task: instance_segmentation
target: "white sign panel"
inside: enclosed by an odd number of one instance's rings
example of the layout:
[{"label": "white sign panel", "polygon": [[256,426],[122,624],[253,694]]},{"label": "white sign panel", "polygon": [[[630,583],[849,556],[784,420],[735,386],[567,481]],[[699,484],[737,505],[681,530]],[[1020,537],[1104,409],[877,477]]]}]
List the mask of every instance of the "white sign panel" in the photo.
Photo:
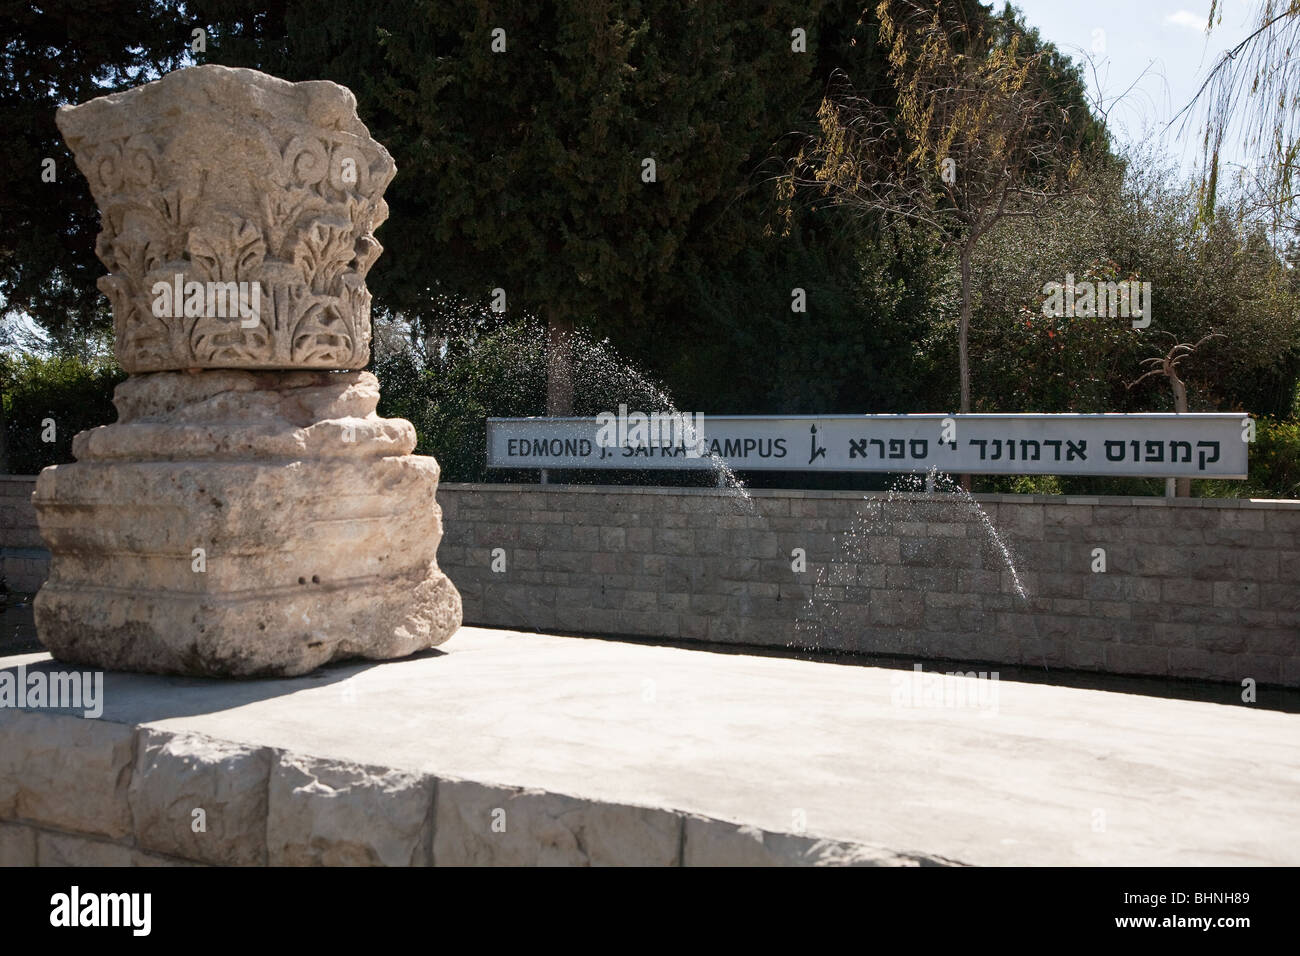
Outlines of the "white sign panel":
[{"label": "white sign panel", "polygon": [[692,448],[680,439],[660,444],[620,432],[616,442],[596,418],[488,418],[487,465],[493,468],[566,469],[709,469],[720,459],[736,471],[769,470],[845,472],[924,472],[934,468],[950,473],[1243,478],[1247,476],[1247,416],[1238,413],[1150,414],[909,415],[741,416],[702,417],[701,440]]}]

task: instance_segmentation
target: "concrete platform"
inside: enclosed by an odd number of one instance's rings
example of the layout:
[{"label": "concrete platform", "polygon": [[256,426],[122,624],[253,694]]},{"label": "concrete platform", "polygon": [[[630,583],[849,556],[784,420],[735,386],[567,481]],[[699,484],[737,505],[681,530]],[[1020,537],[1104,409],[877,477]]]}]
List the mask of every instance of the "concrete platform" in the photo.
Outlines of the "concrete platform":
[{"label": "concrete platform", "polygon": [[[1300,716],[1251,708],[978,678],[947,678],[947,701],[926,699],[937,681],[904,671],[466,628],[439,650],[402,662],[335,667],[298,679],[235,683],[108,673],[101,720],[0,709],[0,849],[5,862],[35,861],[323,863],[960,863],[982,865],[1297,865],[1300,855]],[[0,670],[53,666],[45,654],[0,658]],[[210,839],[187,832],[196,806],[207,813]]]}]

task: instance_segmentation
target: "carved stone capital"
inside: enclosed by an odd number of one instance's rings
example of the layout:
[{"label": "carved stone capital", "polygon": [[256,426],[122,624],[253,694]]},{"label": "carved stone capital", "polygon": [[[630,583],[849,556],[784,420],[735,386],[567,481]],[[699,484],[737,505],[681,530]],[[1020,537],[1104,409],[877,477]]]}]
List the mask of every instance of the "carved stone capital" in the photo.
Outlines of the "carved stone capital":
[{"label": "carved stone capital", "polygon": [[[58,110],[56,121],[102,213],[96,253],[110,272],[98,281],[113,306],[118,362],[129,372],[209,368],[278,369],[360,369],[369,361],[370,326],[366,274],[382,249],[372,233],[388,216],[383,194],[396,171],[392,158],[359,121],[352,92],[327,80],[291,83],[255,71],[207,65],[178,70],[143,86]],[[230,306],[231,294],[243,297],[244,312]]]}]

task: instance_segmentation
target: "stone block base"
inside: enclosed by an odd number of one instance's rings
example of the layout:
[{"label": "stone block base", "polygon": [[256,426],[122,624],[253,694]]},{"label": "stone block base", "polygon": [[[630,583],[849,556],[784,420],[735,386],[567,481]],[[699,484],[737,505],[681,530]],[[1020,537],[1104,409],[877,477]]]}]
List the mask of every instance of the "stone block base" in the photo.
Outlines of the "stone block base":
[{"label": "stone block base", "polygon": [[114,396],[124,421],[79,435],[73,447],[78,462],[44,470],[32,498],[52,557],[49,579],[34,603],[37,630],[44,645],[60,660],[102,668],[212,676],[298,675],[338,658],[398,658],[444,642],[461,625],[460,595],[435,563],[442,519],[435,498],[439,471],[433,458],[411,455],[415,435],[408,422],[374,417],[378,386],[369,374],[206,372],[190,375],[165,373],[128,379]]},{"label": "stone block base", "polygon": [[300,589],[266,589],[254,594],[226,595],[142,594],[111,587],[46,584],[35,601],[36,622],[42,643],[61,661],[107,669],[212,676],[300,675],[332,660],[355,658],[384,659],[403,657],[442,643],[452,634],[447,622],[460,621],[460,598],[453,585],[435,566],[410,575],[311,587],[312,593],[305,597]]}]

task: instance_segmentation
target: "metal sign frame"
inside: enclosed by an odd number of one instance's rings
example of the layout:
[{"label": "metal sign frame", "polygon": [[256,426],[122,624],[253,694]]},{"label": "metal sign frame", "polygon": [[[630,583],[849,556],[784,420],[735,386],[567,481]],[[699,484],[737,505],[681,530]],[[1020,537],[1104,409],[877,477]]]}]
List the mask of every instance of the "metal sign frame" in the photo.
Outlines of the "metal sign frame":
[{"label": "metal sign frame", "polygon": [[684,446],[599,445],[600,422],[594,417],[487,418],[487,466],[504,469],[551,469],[690,470],[715,468],[719,458],[735,471],[878,472],[925,472],[935,468],[948,473],[1079,475],[1160,478],[1190,477],[1240,479],[1247,477],[1249,416],[1241,413],[957,414],[932,413],[895,415],[704,416],[702,433],[711,455],[692,457]]}]

